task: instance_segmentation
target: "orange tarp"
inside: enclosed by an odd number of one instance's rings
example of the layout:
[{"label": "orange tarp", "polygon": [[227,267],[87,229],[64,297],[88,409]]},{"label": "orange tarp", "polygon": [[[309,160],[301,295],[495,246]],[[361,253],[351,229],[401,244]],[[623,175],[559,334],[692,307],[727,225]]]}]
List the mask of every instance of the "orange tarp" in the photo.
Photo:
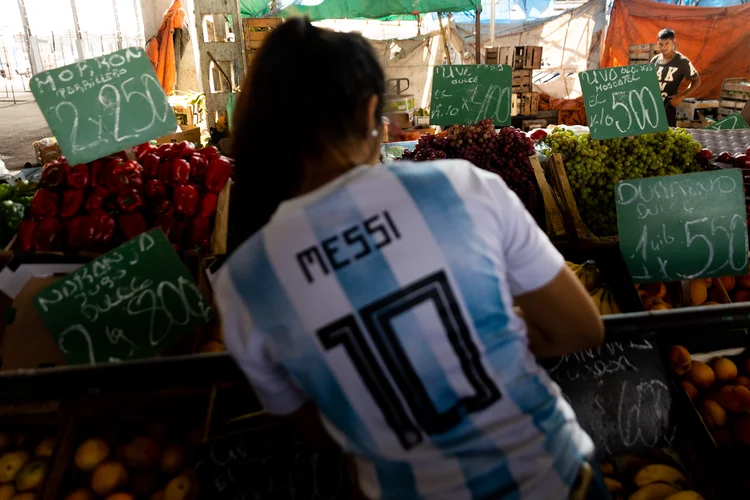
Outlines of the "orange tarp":
[{"label": "orange tarp", "polygon": [[675,6],[647,0],[615,0],[604,46],[601,54],[600,67],[606,67],[627,65],[630,45],[636,44],[657,43],[657,33],[665,27],[675,30],[680,52],[690,59],[701,75],[702,85],[695,97],[706,98],[719,98],[722,82],[725,78],[750,76],[750,5],[714,8]]},{"label": "orange tarp", "polygon": [[170,94],[174,90],[177,78],[174,39],[174,30],[183,28],[186,13],[182,7],[182,0],[174,0],[172,4],[163,17],[163,20],[156,36],[147,43],[146,50],[149,58],[154,66],[157,76],[166,94]]}]

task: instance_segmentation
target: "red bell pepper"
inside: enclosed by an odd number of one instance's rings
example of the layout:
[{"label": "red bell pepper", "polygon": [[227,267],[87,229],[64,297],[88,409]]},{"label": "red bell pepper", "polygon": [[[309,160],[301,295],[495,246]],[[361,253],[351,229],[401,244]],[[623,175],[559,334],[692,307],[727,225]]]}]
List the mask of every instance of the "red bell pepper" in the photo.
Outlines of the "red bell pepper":
[{"label": "red bell pepper", "polygon": [[176,213],[181,216],[190,217],[195,213],[199,202],[199,197],[198,190],[191,185],[180,185],[175,188],[173,196],[173,203]]},{"label": "red bell pepper", "polygon": [[68,189],[63,193],[62,202],[59,213],[60,217],[72,217],[77,213],[83,204],[84,195],[84,191],[80,189]]},{"label": "red bell pepper", "polygon": [[142,214],[137,212],[135,213],[130,213],[119,217],[118,222],[120,228],[127,240],[131,239],[147,230],[146,223]]},{"label": "red bell pepper", "polygon": [[117,183],[114,174],[116,168],[124,162],[120,158],[109,157],[106,160],[100,174],[99,185],[104,186],[111,192],[117,192]]},{"label": "red bell pepper", "polygon": [[67,227],[67,239],[68,245],[72,248],[83,248],[95,241],[96,221],[96,217],[92,216],[76,216],[71,219]]},{"label": "red bell pepper", "polygon": [[163,213],[157,217],[155,221],[154,226],[162,229],[169,239],[173,227],[176,221],[173,215],[167,213]]},{"label": "red bell pepper", "polygon": [[45,165],[40,178],[40,185],[43,187],[54,188],[63,184],[66,176],[65,165],[59,161],[59,159]]},{"label": "red bell pepper", "polygon": [[88,165],[82,164],[78,164],[74,166],[66,168],[66,178],[68,187],[75,189],[85,189],[89,184],[89,180],[90,174]]},{"label": "red bell pepper", "polygon": [[25,254],[32,251],[34,244],[34,236],[38,223],[30,220],[25,220],[20,222],[17,229],[18,241],[21,249]]},{"label": "red bell pepper", "polygon": [[210,227],[211,223],[209,218],[205,217],[197,217],[191,220],[190,235],[190,240],[192,244],[203,249],[208,248],[210,241],[211,232]]},{"label": "red bell pepper", "polygon": [[161,167],[161,161],[160,157],[152,153],[150,153],[143,156],[140,161],[144,168],[144,175],[149,178],[158,178]]},{"label": "red bell pepper", "polygon": [[46,218],[55,216],[58,214],[59,206],[59,198],[56,193],[48,189],[43,188],[37,191],[32,199],[30,207],[30,215],[33,220],[40,221]]},{"label": "red bell pepper", "polygon": [[170,232],[169,239],[173,246],[177,251],[181,250],[185,240],[185,234],[187,230],[189,225],[189,221],[185,220],[176,220]]},{"label": "red bell pepper", "polygon": [[176,144],[173,147],[175,158],[189,158],[195,151],[195,146],[192,142],[188,141],[183,141]]},{"label": "red bell pepper", "polygon": [[191,168],[189,163],[183,159],[177,158],[172,160],[168,165],[169,169],[169,176],[167,182],[169,185],[174,186],[183,185],[188,183],[190,179]]},{"label": "red bell pepper", "polygon": [[127,213],[134,212],[138,210],[144,206],[144,202],[140,195],[137,192],[133,191],[127,195],[118,195],[117,199],[117,203],[119,207],[122,211]]},{"label": "red bell pepper", "polygon": [[205,179],[206,175],[208,171],[209,163],[207,159],[203,155],[195,153],[189,158],[190,170],[190,176],[192,180],[197,181],[202,183]]},{"label": "red bell pepper", "polygon": [[215,146],[207,146],[197,151],[197,153],[203,156],[209,163],[213,160],[218,158],[221,156],[218,150]]},{"label": "red bell pepper", "polygon": [[168,201],[169,200],[165,200],[160,203],[156,205],[151,205],[151,209],[152,213],[157,215],[166,214],[173,215],[175,211],[174,210],[173,204]]},{"label": "red bell pepper", "polygon": [[56,250],[59,246],[62,227],[60,222],[57,217],[48,217],[39,223],[34,234],[33,245],[35,251],[47,251]]},{"label": "red bell pepper", "polygon": [[102,170],[104,166],[104,160],[95,160],[89,164],[90,170],[90,181],[91,187],[97,187],[100,183],[100,179]]},{"label": "red bell pepper", "polygon": [[105,201],[112,195],[111,191],[103,186],[98,186],[90,193],[85,206],[87,212],[92,215],[98,215],[102,213]]},{"label": "red bell pepper", "polygon": [[158,149],[154,146],[149,143],[145,143],[140,145],[135,148],[136,156],[139,162],[141,161],[144,156],[153,153]]},{"label": "red bell pepper", "polygon": [[142,168],[136,161],[128,161],[115,167],[112,174],[117,188],[117,192],[122,196],[128,196],[134,192],[140,193],[143,187]]},{"label": "red bell pepper", "polygon": [[157,179],[150,179],[146,182],[144,191],[146,199],[153,205],[157,205],[162,203],[163,201],[167,200],[167,191],[165,186],[163,182]]},{"label": "red bell pepper", "polygon": [[218,198],[218,194],[208,192],[203,195],[200,202],[200,206],[198,210],[198,217],[209,217],[215,213],[217,208]]},{"label": "red bell pepper", "polygon": [[114,235],[115,225],[115,220],[107,214],[102,214],[94,216],[95,221],[94,228],[94,241],[98,243],[106,243],[110,241]]},{"label": "red bell pepper", "polygon": [[223,189],[230,177],[232,172],[232,163],[229,158],[222,156],[211,161],[205,182],[206,188],[209,191],[218,194]]}]

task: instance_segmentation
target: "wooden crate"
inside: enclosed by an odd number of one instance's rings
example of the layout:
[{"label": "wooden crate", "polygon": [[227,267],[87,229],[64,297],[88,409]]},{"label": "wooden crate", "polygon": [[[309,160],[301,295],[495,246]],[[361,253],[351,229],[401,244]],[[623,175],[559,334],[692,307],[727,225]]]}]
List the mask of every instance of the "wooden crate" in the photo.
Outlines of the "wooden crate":
[{"label": "wooden crate", "polygon": [[500,58],[500,48],[492,47],[485,47],[485,64],[491,65],[495,65],[502,64],[499,62]]},{"label": "wooden crate", "polygon": [[566,236],[566,232],[565,225],[560,207],[560,202],[555,192],[550,186],[537,156],[533,154],[530,158],[531,165],[534,170],[536,180],[541,192],[545,209],[546,231],[551,240],[558,240]]},{"label": "wooden crate", "polygon": [[531,92],[533,89],[532,78],[533,70],[527,69],[520,70],[513,70],[512,81],[512,92],[514,94]]},{"label": "wooden crate", "polygon": [[719,112],[719,117],[722,118],[734,113],[741,113],[749,100],[750,102],[750,80],[743,78],[728,78],[723,81]]},{"label": "wooden crate", "polygon": [[528,69],[541,69],[542,57],[542,47],[534,46],[519,46],[513,47],[487,48],[485,55],[487,64],[504,64],[510,66],[515,70]]},{"label": "wooden crate", "polygon": [[243,37],[245,44],[246,52],[247,68],[249,69],[252,61],[268,35],[272,32],[271,31],[283,23],[283,18],[243,18]]},{"label": "wooden crate", "polygon": [[541,69],[542,59],[542,54],[543,48],[540,46],[525,46],[523,47],[516,47],[516,52],[519,53],[519,49],[521,49],[521,54],[523,57],[523,69]]},{"label": "wooden crate", "polygon": [[629,49],[629,65],[642,64],[649,64],[655,55],[656,56],[659,52],[658,44],[641,44],[639,45],[631,45]]},{"label": "wooden crate", "polygon": [[511,116],[525,116],[532,117],[537,115],[539,103],[539,94],[535,92],[528,92],[524,93],[512,94],[511,111]]}]

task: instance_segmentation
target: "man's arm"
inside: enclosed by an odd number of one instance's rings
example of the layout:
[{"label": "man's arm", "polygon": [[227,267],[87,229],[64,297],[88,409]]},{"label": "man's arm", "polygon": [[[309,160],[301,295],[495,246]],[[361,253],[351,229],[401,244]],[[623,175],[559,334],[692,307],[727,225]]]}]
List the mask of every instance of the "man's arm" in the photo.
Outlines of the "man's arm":
[{"label": "man's arm", "polygon": [[685,91],[676,95],[672,100],[671,104],[675,106],[679,105],[683,100],[683,99],[693,97],[696,93],[702,82],[699,74],[693,65],[689,60],[685,60],[686,73],[689,84]]}]

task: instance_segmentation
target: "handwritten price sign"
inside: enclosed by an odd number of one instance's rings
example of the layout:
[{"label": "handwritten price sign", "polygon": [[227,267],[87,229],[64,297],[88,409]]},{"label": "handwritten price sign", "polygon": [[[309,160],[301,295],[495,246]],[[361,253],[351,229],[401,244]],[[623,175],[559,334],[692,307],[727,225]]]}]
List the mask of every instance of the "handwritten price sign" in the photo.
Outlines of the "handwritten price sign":
[{"label": "handwritten price sign", "polygon": [[746,274],[748,270],[748,235],[742,174],[741,170],[719,170],[709,172],[623,181],[616,185],[616,201],[621,251],[634,281],[642,283],[692,279]]},{"label": "handwritten price sign", "polygon": [[708,130],[726,130],[745,129],[750,128],[740,113],[734,113],[717,122],[706,128]]},{"label": "handwritten price sign", "polygon": [[491,118],[496,126],[505,126],[511,124],[511,104],[512,70],[508,65],[461,65],[455,66],[448,65],[434,67],[430,123],[434,125],[473,125],[483,120]]},{"label": "handwritten price sign", "polygon": [[161,229],[142,234],[58,281],[38,294],[34,299],[37,310],[70,364],[92,364],[147,357],[156,354],[185,334],[209,322],[211,310]]},{"label": "handwritten price sign", "polygon": [[669,128],[654,65],[647,64],[585,71],[579,74],[590,131],[593,139],[602,140],[665,131]]},{"label": "handwritten price sign", "polygon": [[145,51],[141,48],[127,48],[110,54],[41,73],[33,77],[29,85],[45,118],[70,164],[85,163],[174,132],[177,128],[177,122]]}]

